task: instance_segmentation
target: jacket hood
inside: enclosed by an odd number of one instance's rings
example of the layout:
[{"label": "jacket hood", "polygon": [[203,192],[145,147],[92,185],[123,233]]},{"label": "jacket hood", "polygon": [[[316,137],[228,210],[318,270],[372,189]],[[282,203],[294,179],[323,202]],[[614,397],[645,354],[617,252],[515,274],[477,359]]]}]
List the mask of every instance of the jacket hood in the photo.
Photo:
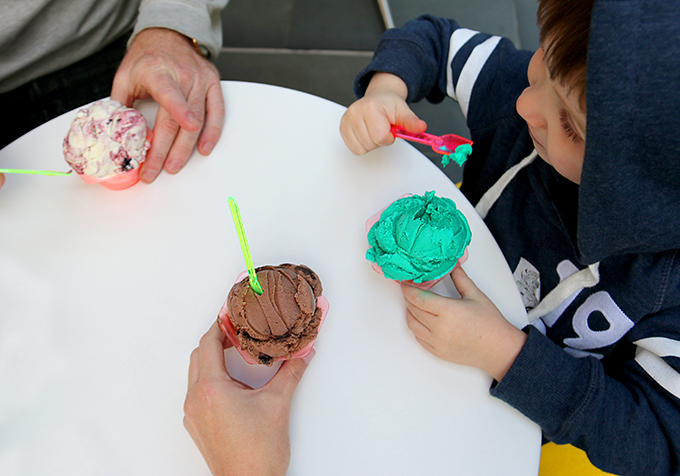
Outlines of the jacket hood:
[{"label": "jacket hood", "polygon": [[612,255],[657,252],[680,248],[680,2],[665,0],[597,0],[594,6],[589,40],[586,82],[587,124],[585,155],[579,190],[578,246],[583,264],[590,264]]}]

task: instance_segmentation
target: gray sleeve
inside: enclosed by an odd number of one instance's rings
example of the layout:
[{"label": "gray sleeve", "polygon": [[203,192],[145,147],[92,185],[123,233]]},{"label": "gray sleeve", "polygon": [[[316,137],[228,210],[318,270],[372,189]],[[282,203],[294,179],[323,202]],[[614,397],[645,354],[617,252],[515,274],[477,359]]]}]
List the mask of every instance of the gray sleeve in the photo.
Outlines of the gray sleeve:
[{"label": "gray sleeve", "polygon": [[139,10],[139,17],[135,25],[129,44],[139,32],[147,28],[160,27],[173,30],[197,41],[200,47],[207,49],[209,53],[209,58],[214,59],[218,54],[222,46],[222,36],[220,12],[226,5],[229,0],[142,0]]}]

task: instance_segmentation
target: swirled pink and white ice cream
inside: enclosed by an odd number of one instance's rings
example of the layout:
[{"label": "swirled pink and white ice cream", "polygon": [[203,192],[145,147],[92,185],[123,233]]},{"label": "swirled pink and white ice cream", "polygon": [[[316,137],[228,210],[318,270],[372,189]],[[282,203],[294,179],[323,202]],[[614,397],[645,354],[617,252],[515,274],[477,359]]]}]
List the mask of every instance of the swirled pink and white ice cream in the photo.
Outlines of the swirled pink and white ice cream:
[{"label": "swirled pink and white ice cream", "polygon": [[141,113],[114,100],[99,100],[87,107],[78,111],[63,142],[63,150],[66,161],[79,174],[102,180],[136,169],[144,161],[150,144],[146,137],[147,129],[145,118]]}]

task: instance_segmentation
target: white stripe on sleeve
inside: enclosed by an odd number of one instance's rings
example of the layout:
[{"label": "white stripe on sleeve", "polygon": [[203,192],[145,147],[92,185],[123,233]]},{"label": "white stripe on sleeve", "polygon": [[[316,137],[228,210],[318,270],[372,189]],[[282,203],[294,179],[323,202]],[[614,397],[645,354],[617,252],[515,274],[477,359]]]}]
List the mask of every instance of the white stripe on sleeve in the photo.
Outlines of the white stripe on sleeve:
[{"label": "white stripe on sleeve", "polygon": [[464,28],[459,28],[453,32],[450,38],[449,52],[447,66],[447,95],[457,101],[455,90],[453,83],[452,71],[451,64],[455,56],[462,47],[473,37],[480,32]]},{"label": "white stripe on sleeve", "polygon": [[680,357],[680,342],[672,339],[660,337],[653,337],[639,340],[633,343],[638,346],[635,359],[642,368],[661,386],[677,398],[680,398],[680,375],[675,369],[661,358],[669,356]]},{"label": "white stripe on sleeve", "polygon": [[502,38],[498,36],[493,36],[488,39],[474,48],[467,61],[462,69],[455,88],[455,97],[458,102],[465,117],[467,117],[468,108],[472,90],[478,76],[486,62]]}]

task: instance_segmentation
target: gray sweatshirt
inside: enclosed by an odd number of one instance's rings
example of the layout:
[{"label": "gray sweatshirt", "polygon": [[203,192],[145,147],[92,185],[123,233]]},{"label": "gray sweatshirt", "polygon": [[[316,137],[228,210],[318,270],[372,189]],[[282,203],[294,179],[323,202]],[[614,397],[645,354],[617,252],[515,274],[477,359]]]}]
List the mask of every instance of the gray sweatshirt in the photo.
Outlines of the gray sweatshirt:
[{"label": "gray sweatshirt", "polygon": [[229,0],[8,0],[0,3],[0,93],[10,91],[31,80],[63,68],[95,53],[127,32],[133,30],[133,36],[144,29],[152,27],[170,28],[198,41],[200,46],[209,52],[211,58],[216,57],[222,45],[220,12]]}]

